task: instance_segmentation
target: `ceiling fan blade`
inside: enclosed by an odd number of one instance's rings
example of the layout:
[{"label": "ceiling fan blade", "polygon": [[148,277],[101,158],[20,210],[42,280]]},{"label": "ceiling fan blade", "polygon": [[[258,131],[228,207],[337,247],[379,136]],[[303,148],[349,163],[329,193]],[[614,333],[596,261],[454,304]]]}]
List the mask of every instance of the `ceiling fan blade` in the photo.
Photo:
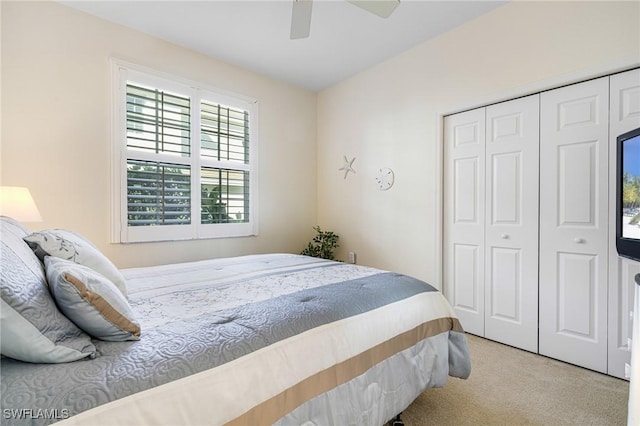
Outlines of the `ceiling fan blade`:
[{"label": "ceiling fan blade", "polygon": [[312,7],[312,0],[293,0],[291,26],[290,39],[297,39],[306,38],[309,36],[310,30]]},{"label": "ceiling fan blade", "polygon": [[383,18],[388,18],[399,4],[401,0],[347,0],[348,2],[372,13]]}]

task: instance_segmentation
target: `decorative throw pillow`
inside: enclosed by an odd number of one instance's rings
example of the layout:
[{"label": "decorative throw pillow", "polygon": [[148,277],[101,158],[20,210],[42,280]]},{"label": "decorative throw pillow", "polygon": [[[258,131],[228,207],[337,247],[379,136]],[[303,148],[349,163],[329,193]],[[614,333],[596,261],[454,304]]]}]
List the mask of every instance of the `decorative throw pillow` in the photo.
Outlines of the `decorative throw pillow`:
[{"label": "decorative throw pillow", "polygon": [[45,261],[46,274],[51,292],[60,310],[79,327],[89,334],[98,339],[112,341],[139,340],[140,334],[140,325],[133,320],[134,315],[125,297],[111,281],[99,273],[85,266],[56,257],[46,256]]},{"label": "decorative throw pillow", "polygon": [[35,232],[23,238],[43,263],[46,255],[72,261],[90,268],[105,276],[115,284],[125,297],[127,297],[126,282],[124,277],[112,262],[97,249],[92,243],[82,236],[71,231],[56,229]]},{"label": "decorative throw pillow", "polygon": [[69,362],[96,355],[96,349],[89,337],[58,310],[48,288],[42,265],[34,254],[22,239],[27,233],[21,225],[9,218],[3,216],[0,220],[0,256],[2,260],[0,271],[0,351],[2,355],[23,361],[38,363],[54,363]]}]

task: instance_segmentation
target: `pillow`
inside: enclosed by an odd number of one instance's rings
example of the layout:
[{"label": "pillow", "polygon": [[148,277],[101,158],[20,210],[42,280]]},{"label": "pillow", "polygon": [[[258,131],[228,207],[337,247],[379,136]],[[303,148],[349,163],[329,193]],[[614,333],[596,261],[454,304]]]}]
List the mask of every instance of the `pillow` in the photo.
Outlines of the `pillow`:
[{"label": "pillow", "polygon": [[140,327],[133,319],[133,313],[125,297],[113,283],[101,274],[85,266],[66,260],[46,255],[45,260],[46,275],[52,295],[60,310],[79,327],[89,334],[98,339],[112,341],[139,340],[140,332]]},{"label": "pillow", "polygon": [[58,310],[48,288],[42,264],[22,239],[27,233],[22,226],[11,219],[2,216],[0,220],[0,256],[2,260],[0,271],[0,351],[2,355],[26,362],[43,363],[57,363],[74,361],[88,357],[95,358],[96,350],[89,337]]},{"label": "pillow", "polygon": [[20,223],[14,219],[10,217],[6,216],[0,216],[0,221],[2,221],[2,226],[11,232],[16,236],[22,237],[27,235],[31,232]]},{"label": "pillow", "polygon": [[90,268],[105,276],[116,285],[125,297],[127,297],[126,284],[124,276],[107,257],[102,254],[92,243],[79,234],[70,231],[57,229],[53,230],[45,230],[33,233],[23,238],[38,257],[44,264],[44,257],[48,255],[72,261]]},{"label": "pillow", "polygon": [[114,283],[104,276],[90,268],[61,258],[46,256],[45,261],[46,275],[52,295],[61,311],[78,326],[86,332],[99,339],[111,341],[139,340],[140,332],[140,326],[133,318],[133,312],[126,299]]}]

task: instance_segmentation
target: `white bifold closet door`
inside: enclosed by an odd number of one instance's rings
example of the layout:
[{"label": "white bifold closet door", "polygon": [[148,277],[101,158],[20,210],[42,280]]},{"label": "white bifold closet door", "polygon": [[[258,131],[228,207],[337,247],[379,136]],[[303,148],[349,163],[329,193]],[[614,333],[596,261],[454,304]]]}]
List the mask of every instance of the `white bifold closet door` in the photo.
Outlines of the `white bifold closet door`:
[{"label": "white bifold closet door", "polygon": [[486,195],[485,246],[485,337],[533,352],[538,350],[538,220],[539,124],[539,94],[486,107]]},{"label": "white bifold closet door", "polygon": [[607,369],[607,303],[609,190],[608,185],[608,142],[609,78],[606,77],[541,93],[540,170],[540,293],[539,350],[541,354],[605,373]]},{"label": "white bifold closet door", "polygon": [[538,186],[539,95],[526,97],[445,117],[445,169],[444,256],[445,294],[452,304],[466,331],[530,351],[537,352],[538,294]]},{"label": "white bifold closet door", "polygon": [[445,142],[444,147],[445,173],[444,228],[444,283],[445,295],[455,310],[464,329],[469,333],[484,336],[484,260],[485,194],[485,108],[481,108],[445,117]]}]

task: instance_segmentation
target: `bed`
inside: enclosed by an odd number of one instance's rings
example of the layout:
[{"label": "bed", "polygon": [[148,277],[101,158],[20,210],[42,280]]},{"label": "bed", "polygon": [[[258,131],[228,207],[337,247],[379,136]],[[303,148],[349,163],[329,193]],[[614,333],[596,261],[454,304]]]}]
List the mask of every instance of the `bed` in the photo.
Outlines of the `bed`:
[{"label": "bed", "polygon": [[[192,425],[291,425],[384,424],[398,415],[425,389],[444,386],[449,376],[467,378],[471,371],[465,334],[451,308],[440,292],[423,282],[407,276],[367,267],[290,254],[265,254],[132,269],[118,270],[88,242],[72,232],[55,230],[31,233],[10,218],[0,218],[2,246],[2,348],[0,392],[2,424],[119,425],[143,424]],[[73,299],[75,290],[84,284],[84,299]],[[110,311],[93,312],[108,306]]]}]

